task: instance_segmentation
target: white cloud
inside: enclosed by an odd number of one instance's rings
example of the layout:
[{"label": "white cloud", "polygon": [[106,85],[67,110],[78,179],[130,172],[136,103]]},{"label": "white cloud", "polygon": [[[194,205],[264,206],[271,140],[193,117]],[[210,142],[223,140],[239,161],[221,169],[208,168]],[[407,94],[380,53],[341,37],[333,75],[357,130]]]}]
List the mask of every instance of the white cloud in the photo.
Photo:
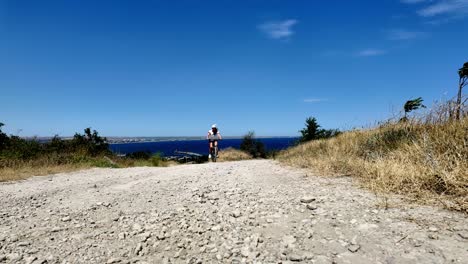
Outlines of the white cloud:
[{"label": "white cloud", "polygon": [[386,51],[378,49],[365,49],[356,53],[356,56],[361,57],[365,57],[378,56],[383,55],[387,52]]},{"label": "white cloud", "polygon": [[419,10],[418,13],[420,16],[427,17],[431,17],[439,15],[443,15],[466,14],[468,13],[468,0],[441,0],[439,1]]},{"label": "white cloud", "polygon": [[417,31],[411,31],[403,29],[393,29],[386,32],[388,33],[387,38],[391,40],[408,40],[420,38],[426,36],[427,34],[423,32]]},{"label": "white cloud", "polygon": [[399,0],[403,3],[408,4],[424,4],[425,6],[421,8],[417,12],[417,14],[423,17],[427,17],[442,16],[442,15],[449,16],[453,16],[468,15],[468,0]]},{"label": "white cloud", "polygon": [[293,35],[295,33],[292,29],[293,26],[298,23],[298,21],[294,19],[287,19],[289,20],[278,21],[274,21],[266,22],[262,24],[258,25],[258,29],[265,33],[267,36],[273,39],[287,39]]},{"label": "white cloud", "polygon": [[303,102],[308,103],[315,103],[327,101],[327,99],[315,98],[306,98],[308,99],[304,99]]}]

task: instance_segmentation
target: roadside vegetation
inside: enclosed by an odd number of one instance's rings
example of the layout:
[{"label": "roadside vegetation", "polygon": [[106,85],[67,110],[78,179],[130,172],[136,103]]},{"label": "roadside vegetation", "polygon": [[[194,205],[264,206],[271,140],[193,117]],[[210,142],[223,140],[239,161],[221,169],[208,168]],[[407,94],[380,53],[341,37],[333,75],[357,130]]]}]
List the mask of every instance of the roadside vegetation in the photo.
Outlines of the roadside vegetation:
[{"label": "roadside vegetation", "polygon": [[240,150],[248,154],[253,158],[265,158],[267,157],[267,153],[264,145],[262,142],[255,138],[255,133],[254,131],[250,131],[245,135],[244,136],[240,146]]},{"label": "roadside vegetation", "polygon": [[218,161],[220,162],[229,161],[233,161],[248,160],[253,158],[251,155],[241,150],[230,147],[222,150],[220,150],[219,155]]},{"label": "roadside vegetation", "polygon": [[98,132],[89,128],[84,129],[84,134],[76,133],[72,139],[64,140],[56,136],[50,141],[45,143],[41,143],[34,139],[26,139],[15,136],[9,136],[2,131],[3,123],[0,123],[0,181],[5,181],[23,179],[35,175],[43,175],[93,167],[104,167],[117,168],[135,166],[167,166],[168,162],[164,161],[159,154],[154,155],[148,154],[135,153],[126,157],[118,157],[109,150],[109,146],[105,137],[99,136]]},{"label": "roadside vegetation", "polygon": [[314,124],[315,119],[308,119],[306,123],[307,127],[301,131],[303,136],[299,145],[282,152],[277,159],[287,164],[310,169],[322,174],[347,175],[360,178],[362,184],[379,194],[392,193],[400,194],[414,201],[425,203],[438,203],[448,208],[468,213],[468,110],[462,95],[462,88],[468,84],[468,62],[459,70],[460,82],[457,98],[452,101],[438,104],[431,109],[417,115],[409,115],[412,111],[424,108],[422,97],[407,101],[404,105],[402,117],[386,121],[371,129],[355,130],[335,134],[330,138],[317,137],[310,140],[310,132],[303,133],[310,130],[309,126]]}]

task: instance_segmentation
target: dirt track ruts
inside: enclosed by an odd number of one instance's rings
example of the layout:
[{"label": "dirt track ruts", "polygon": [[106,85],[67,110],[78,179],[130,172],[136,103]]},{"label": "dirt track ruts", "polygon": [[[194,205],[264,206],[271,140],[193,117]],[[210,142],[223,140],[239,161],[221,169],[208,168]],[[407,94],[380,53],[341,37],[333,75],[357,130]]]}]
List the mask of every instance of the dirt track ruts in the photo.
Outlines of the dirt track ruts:
[{"label": "dirt track ruts", "polygon": [[[400,204],[387,210],[380,207],[382,201],[373,194],[355,186],[351,177],[316,177],[305,171],[286,167],[270,160],[248,161],[175,166],[166,168],[93,169],[70,173],[32,178],[24,181],[0,184],[0,263],[218,263],[286,263],[291,262],[316,263],[468,263],[468,220],[465,215],[433,207]],[[391,204],[397,202],[398,198],[392,198]]]}]

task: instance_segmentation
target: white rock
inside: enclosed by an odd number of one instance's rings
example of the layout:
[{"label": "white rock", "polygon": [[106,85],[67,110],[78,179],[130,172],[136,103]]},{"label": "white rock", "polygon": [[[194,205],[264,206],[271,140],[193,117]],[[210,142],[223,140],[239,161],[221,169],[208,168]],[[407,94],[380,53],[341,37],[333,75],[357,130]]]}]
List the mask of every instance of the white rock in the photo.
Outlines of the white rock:
[{"label": "white rock", "polygon": [[360,249],[360,245],[350,245],[348,248],[349,251],[353,253],[355,253]]},{"label": "white rock", "polygon": [[238,218],[242,215],[241,214],[240,210],[236,209],[238,210],[234,210],[231,214],[231,216],[235,217],[233,218]]},{"label": "white rock", "polygon": [[300,202],[305,203],[310,203],[316,200],[316,198],[307,196],[302,198],[301,197]]},{"label": "white rock", "polygon": [[289,257],[289,260],[296,262],[302,261],[303,259],[303,257],[299,255],[295,254],[291,254]]}]

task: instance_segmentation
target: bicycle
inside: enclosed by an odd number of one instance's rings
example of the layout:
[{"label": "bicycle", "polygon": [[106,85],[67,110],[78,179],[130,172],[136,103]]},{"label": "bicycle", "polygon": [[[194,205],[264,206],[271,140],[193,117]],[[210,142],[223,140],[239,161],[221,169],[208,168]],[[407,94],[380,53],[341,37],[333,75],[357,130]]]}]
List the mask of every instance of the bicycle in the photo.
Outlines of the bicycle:
[{"label": "bicycle", "polygon": [[217,138],[215,139],[213,138],[209,140],[212,144],[212,147],[210,152],[211,156],[212,162],[216,162],[217,160],[218,153],[218,149],[217,142],[221,139]]}]

